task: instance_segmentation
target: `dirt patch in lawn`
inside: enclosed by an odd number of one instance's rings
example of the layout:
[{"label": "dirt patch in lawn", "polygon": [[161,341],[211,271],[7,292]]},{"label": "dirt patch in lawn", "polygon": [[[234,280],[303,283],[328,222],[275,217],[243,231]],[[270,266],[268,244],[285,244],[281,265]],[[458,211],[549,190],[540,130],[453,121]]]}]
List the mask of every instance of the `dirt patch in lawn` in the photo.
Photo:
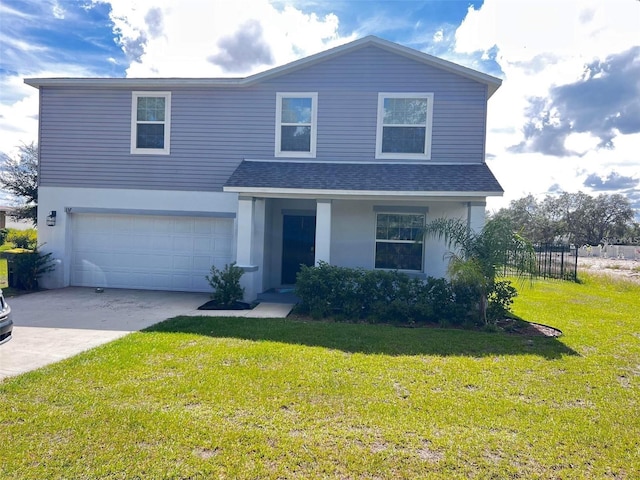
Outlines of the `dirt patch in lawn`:
[{"label": "dirt patch in lawn", "polygon": [[605,275],[617,279],[632,281],[636,283],[640,283],[640,261],[629,259],[608,258],[594,257],[578,257],[578,279],[581,273],[586,273],[600,275]]}]

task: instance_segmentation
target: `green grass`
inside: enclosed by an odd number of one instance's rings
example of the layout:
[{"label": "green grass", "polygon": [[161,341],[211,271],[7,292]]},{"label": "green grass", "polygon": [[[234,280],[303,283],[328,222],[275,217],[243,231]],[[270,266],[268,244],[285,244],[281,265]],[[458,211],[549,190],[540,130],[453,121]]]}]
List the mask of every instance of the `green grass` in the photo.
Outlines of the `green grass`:
[{"label": "green grass", "polygon": [[522,290],[513,308],[520,317],[560,328],[565,333],[559,339],[456,330],[305,322],[279,319],[177,318],[54,365],[0,383],[0,439],[11,452],[0,461],[0,478],[410,478],[640,478],[640,324],[640,286],[615,282],[603,277],[586,277],[583,284],[544,280]]}]

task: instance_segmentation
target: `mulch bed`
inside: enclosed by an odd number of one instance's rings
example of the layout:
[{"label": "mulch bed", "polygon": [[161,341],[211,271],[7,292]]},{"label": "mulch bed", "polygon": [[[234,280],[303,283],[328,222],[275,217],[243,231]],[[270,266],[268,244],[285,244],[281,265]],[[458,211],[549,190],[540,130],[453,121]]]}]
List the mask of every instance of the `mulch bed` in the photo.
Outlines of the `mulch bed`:
[{"label": "mulch bed", "polygon": [[243,302],[236,302],[232,305],[222,305],[213,300],[211,300],[200,306],[197,310],[248,310],[253,309],[255,305]]},{"label": "mulch bed", "polygon": [[497,322],[497,325],[508,333],[530,336],[558,337],[562,335],[562,331],[558,329],[546,325],[508,318]]}]

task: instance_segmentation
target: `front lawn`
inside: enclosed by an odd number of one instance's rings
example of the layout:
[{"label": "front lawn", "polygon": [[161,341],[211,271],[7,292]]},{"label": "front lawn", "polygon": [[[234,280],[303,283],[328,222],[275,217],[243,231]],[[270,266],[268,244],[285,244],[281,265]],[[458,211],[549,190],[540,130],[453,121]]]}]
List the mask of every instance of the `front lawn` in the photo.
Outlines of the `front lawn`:
[{"label": "front lawn", "polygon": [[544,280],[522,290],[513,308],[520,317],[558,327],[565,333],[559,339],[472,331],[255,319],[179,317],[41,370],[0,382],[0,435],[5,452],[0,463],[0,478],[177,478],[630,478],[640,478],[640,286],[590,276],[583,284]]}]

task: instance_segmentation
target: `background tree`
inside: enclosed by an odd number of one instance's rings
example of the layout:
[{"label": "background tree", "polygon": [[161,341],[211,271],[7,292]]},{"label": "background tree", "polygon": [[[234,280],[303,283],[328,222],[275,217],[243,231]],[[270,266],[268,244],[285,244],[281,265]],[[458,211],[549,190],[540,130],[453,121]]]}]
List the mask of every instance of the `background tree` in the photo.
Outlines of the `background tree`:
[{"label": "background tree", "polygon": [[520,199],[512,201],[508,208],[503,208],[492,217],[496,219],[504,219],[509,221],[518,228],[519,232],[526,238],[536,243],[552,243],[559,234],[560,236],[556,205],[552,201],[553,199],[549,197],[542,202],[538,202],[533,195],[529,195]]},{"label": "background tree", "polygon": [[[576,230],[576,238],[581,232],[585,240],[584,243],[593,244],[609,239],[618,238],[622,238],[634,217],[634,212],[627,197],[620,194],[608,195],[602,194],[593,199],[593,203],[587,204],[587,208],[582,216],[585,221],[584,225],[578,224],[574,226]],[[582,242],[576,241],[579,245]]]},{"label": "background tree", "polygon": [[20,203],[12,215],[17,219],[30,219],[35,226],[37,222],[38,169],[38,146],[33,142],[28,145],[24,144],[20,146],[16,157],[11,157],[2,153],[0,180],[0,186],[5,190],[11,193],[17,198]]},{"label": "background tree", "polygon": [[627,226],[623,237],[626,241],[627,244],[640,245],[640,223],[634,222],[629,226]]},{"label": "background tree", "polygon": [[634,211],[628,199],[620,194],[603,194],[593,197],[582,192],[574,193],[565,192],[557,196],[548,196],[539,202],[531,195],[511,202],[509,208],[503,208],[493,216],[497,219],[507,219],[519,228],[520,233],[534,243],[550,243],[558,241],[565,241],[579,245],[588,244],[596,245],[608,238],[624,238],[633,227]]}]

